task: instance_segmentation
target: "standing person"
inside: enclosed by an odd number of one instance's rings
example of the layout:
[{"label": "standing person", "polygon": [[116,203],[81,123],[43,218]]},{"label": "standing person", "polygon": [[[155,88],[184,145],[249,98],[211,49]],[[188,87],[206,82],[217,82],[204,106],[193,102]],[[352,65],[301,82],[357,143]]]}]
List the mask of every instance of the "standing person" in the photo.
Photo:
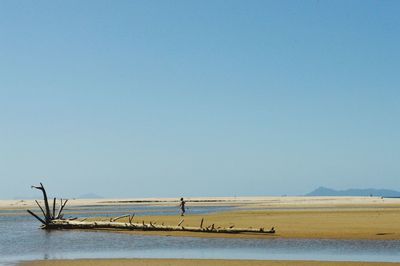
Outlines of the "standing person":
[{"label": "standing person", "polygon": [[181,212],[181,216],[184,216],[185,210],[185,205],[186,203],[182,197],[180,200],[180,205],[179,205]]}]

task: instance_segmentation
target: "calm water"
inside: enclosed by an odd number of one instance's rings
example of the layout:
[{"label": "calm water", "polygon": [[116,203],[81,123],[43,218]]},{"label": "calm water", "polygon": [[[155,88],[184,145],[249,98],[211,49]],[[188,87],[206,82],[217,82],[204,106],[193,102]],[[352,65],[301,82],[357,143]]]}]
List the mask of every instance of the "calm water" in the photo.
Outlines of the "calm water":
[{"label": "calm water", "polygon": [[[48,232],[38,229],[39,224],[31,217],[26,215],[22,212],[10,211],[0,211],[0,264],[7,264],[22,260],[39,259],[106,258],[193,258],[246,259],[317,260],[384,261],[400,262],[400,241],[332,240],[282,239],[231,239],[147,236],[118,234],[112,233],[73,231],[56,231]],[[69,210],[69,215],[82,217],[84,213],[90,213],[90,216],[104,216],[103,212],[112,213],[111,217],[135,211],[136,215],[155,214],[167,214],[176,215],[176,207],[155,207],[141,206],[105,207],[99,208],[86,207]],[[192,207],[189,211],[193,213],[206,213],[228,209],[231,207]]]}]

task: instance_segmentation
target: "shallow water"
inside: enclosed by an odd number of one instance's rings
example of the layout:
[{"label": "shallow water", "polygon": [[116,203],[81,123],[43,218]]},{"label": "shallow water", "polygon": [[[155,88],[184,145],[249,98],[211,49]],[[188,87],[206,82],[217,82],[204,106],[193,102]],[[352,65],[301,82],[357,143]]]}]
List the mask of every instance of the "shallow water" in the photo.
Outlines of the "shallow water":
[{"label": "shallow water", "polygon": [[[336,240],[294,239],[232,239],[210,238],[172,237],[129,235],[101,232],[73,231],[53,231],[49,232],[38,229],[39,223],[31,217],[19,211],[0,211],[0,264],[10,263],[22,260],[43,259],[105,258],[207,258],[230,259],[259,259],[302,260],[369,261],[383,261],[400,262],[400,241]],[[116,208],[116,207],[105,206],[104,208],[91,209],[91,207],[69,210],[71,216],[85,216],[90,211],[90,216],[104,216],[104,212],[113,211],[112,216],[124,214],[133,209],[137,210],[137,215],[158,214],[167,214],[176,215],[176,208],[172,207],[126,206]],[[192,207],[189,212],[196,213],[206,213],[230,209],[230,207]]]},{"label": "shallow water", "polygon": [[[121,215],[130,214],[134,213],[135,216],[152,215],[176,215],[180,214],[178,206],[160,206],[138,205],[104,205],[102,206],[90,206],[68,207],[63,211],[66,215],[66,217],[77,217],[77,216],[81,218],[86,217],[115,217]],[[230,210],[234,207],[231,206],[193,206],[186,208],[187,214],[205,214],[214,212],[218,212]],[[0,215],[26,215],[26,210],[0,210]],[[39,214],[42,212],[38,209],[32,209],[35,213]]]}]

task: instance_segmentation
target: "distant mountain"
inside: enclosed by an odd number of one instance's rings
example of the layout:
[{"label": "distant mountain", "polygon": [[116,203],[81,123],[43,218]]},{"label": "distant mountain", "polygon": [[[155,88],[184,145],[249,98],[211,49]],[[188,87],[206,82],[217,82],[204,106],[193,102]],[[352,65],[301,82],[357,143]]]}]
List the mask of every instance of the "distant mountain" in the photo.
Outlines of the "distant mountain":
[{"label": "distant mountain", "polygon": [[88,194],[83,194],[77,197],[79,199],[100,199],[104,197],[97,195],[93,193],[86,193]]},{"label": "distant mountain", "polygon": [[399,191],[384,189],[354,189],[340,190],[336,190],[324,187],[320,187],[305,195],[308,196],[368,196],[391,197],[400,197],[400,193]]}]

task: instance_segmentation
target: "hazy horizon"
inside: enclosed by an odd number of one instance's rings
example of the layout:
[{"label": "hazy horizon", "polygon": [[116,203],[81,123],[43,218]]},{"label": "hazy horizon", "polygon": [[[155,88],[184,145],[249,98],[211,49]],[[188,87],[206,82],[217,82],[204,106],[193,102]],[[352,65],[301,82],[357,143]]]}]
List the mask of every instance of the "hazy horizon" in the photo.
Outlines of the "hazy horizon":
[{"label": "hazy horizon", "polygon": [[[176,198],[177,202],[182,195],[159,196],[161,195],[150,195],[142,197],[134,196],[117,196],[105,197],[104,195],[98,194],[94,192],[88,192],[80,194],[65,194],[64,192],[60,195],[56,194],[44,184],[43,184],[47,191],[49,198],[57,197],[55,198],[74,199],[132,199],[139,198],[137,199],[154,198]],[[391,190],[393,189],[382,188],[370,188],[356,187],[340,189],[331,188],[319,186],[311,190],[302,194],[296,195],[289,194],[273,195],[266,195],[268,194],[260,195],[225,195],[221,194],[217,195],[186,195],[187,198],[208,197],[267,197],[271,196],[272,197],[276,196],[281,197],[301,197],[314,196],[312,195],[307,195],[319,189],[325,189],[332,190],[338,192],[345,192],[349,190],[375,190],[379,191],[384,190]],[[36,190],[31,190],[33,191],[25,192],[25,196],[16,196],[12,198],[0,198],[0,200],[23,200],[40,199],[43,197],[41,192],[39,192]],[[400,193],[400,192],[394,189],[392,190],[396,192]],[[379,197],[382,195],[371,195]],[[371,194],[365,195],[370,196]]]},{"label": "hazy horizon", "polygon": [[303,195],[320,186],[338,189],[365,187],[400,190],[400,89],[400,15],[400,2],[396,1],[173,1],[45,1],[0,1],[0,144],[0,199],[37,195],[29,186],[42,182],[52,195],[72,197],[87,193],[93,193],[112,198],[149,197],[272,195]]}]

